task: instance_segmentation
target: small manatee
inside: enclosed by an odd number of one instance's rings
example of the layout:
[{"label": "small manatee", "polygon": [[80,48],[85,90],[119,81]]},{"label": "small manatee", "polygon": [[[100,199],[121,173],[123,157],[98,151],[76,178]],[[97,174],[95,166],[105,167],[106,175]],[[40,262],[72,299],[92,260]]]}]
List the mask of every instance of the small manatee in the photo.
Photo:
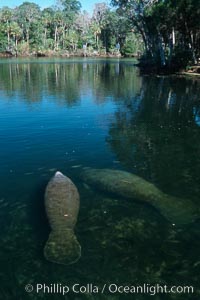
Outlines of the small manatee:
[{"label": "small manatee", "polygon": [[80,258],[81,254],[81,247],[76,237],[74,232],[74,228],[76,223],[79,210],[79,194],[77,188],[69,178],[65,176],[60,172],[56,172],[55,174],[49,182],[46,188],[45,195],[45,205],[46,211],[50,226],[52,230],[50,233],[49,237],[44,249],[44,255],[47,260],[57,263],[66,265],[74,263]]}]

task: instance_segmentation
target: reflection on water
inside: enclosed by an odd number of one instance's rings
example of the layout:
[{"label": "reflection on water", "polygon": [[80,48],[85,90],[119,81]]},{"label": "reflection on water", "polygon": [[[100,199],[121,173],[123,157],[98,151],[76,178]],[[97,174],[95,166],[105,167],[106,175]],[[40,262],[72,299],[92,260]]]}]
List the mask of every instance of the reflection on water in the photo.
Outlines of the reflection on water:
[{"label": "reflection on water", "polygon": [[[0,127],[1,149],[0,155],[1,165],[0,223],[1,227],[0,270],[0,294],[2,299],[61,299],[61,294],[48,295],[34,292],[26,293],[23,287],[29,283],[35,285],[39,283],[59,283],[71,286],[76,283],[83,285],[91,283],[100,287],[105,284],[132,285],[148,283],[165,285],[194,285],[196,294],[199,288],[200,260],[199,254],[200,240],[200,221],[183,227],[174,226],[168,222],[151,206],[100,192],[83,183],[79,176],[83,167],[119,169],[134,173],[153,183],[167,194],[183,198],[188,198],[198,206],[199,199],[200,179],[199,171],[200,167],[200,129],[199,125],[200,113],[200,84],[198,80],[174,77],[140,77],[133,61],[98,60],[52,61],[47,60],[15,61],[2,60],[0,66],[0,106],[1,112]],[[73,179],[79,190],[81,198],[81,204],[76,233],[82,247],[82,257],[76,265],[64,266],[48,263],[43,256],[43,250],[49,231],[43,205],[44,189],[49,179],[58,169]],[[70,293],[62,299],[136,299],[150,299],[148,295],[140,294],[136,296],[132,294],[108,293]],[[195,295],[172,294],[157,294],[153,299],[197,299]]]},{"label": "reflection on water", "polygon": [[133,97],[135,93],[140,92],[141,83],[141,79],[135,76],[133,81],[132,67],[124,67],[124,64],[119,63],[114,63],[110,64],[105,61],[96,64],[94,60],[89,63],[85,62],[58,63],[39,63],[33,61],[32,63],[10,63],[1,65],[1,80],[0,84],[3,94],[10,96],[15,93],[30,103],[39,102],[42,100],[41,96],[45,94],[52,96],[57,103],[65,104],[68,106],[73,106],[79,103],[81,94],[92,94],[95,98],[95,103],[102,103],[106,101],[106,97],[111,97],[122,98]]},{"label": "reflection on water", "polygon": [[[200,115],[200,86],[197,81],[189,81],[183,78],[152,78],[148,77],[143,80],[142,90],[138,109],[136,111],[135,100],[130,104],[121,106],[115,114],[115,118],[109,129],[109,134],[107,141],[123,165],[131,171],[137,173],[155,183],[168,192],[180,194],[198,199],[199,195],[199,187],[200,177],[199,173],[200,161],[197,153],[200,153],[199,132],[199,125],[197,121]],[[124,156],[123,149],[126,148],[126,156]]]}]

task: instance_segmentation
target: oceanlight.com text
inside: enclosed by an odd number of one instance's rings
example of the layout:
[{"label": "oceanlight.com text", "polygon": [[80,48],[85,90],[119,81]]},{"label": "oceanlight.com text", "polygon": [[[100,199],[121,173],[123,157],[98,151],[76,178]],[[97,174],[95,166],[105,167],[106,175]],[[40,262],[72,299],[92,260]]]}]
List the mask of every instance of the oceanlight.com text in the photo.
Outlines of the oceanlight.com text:
[{"label": "oceanlight.com text", "polygon": [[179,286],[171,286],[156,284],[154,285],[146,283],[141,285],[132,285],[134,284],[126,285],[122,285],[114,283],[109,284],[105,284],[101,286],[90,283],[83,285],[76,283],[70,286],[70,285],[58,283],[47,284],[43,283],[38,283],[34,285],[30,284],[25,285],[25,290],[28,294],[33,292],[39,294],[39,293],[48,294],[59,294],[64,296],[69,293],[80,294],[84,294],[88,293],[93,294],[103,293],[108,294],[148,294],[153,296],[157,294],[194,294],[194,287],[189,285]]}]

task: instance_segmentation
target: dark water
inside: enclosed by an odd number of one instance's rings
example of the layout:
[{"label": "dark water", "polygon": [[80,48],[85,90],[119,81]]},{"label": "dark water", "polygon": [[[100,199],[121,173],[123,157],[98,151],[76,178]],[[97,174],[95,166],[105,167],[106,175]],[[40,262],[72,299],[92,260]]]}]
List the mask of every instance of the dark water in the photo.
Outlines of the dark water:
[{"label": "dark water", "polygon": [[[42,60],[4,60],[0,60],[0,141],[1,145],[0,158],[1,165],[0,172],[0,241],[0,299],[24,300],[29,299],[143,299],[198,299],[200,283],[200,221],[182,226],[174,226],[169,222],[152,207],[146,204],[104,194],[84,184],[80,178],[81,170],[86,167],[120,169],[136,174],[153,183],[167,194],[190,199],[199,208],[200,179],[200,80],[177,77],[140,76],[132,60],[84,60],[50,61]],[[82,257],[76,264],[65,266],[54,264],[44,260],[43,249],[49,233],[49,227],[45,215],[43,201],[45,186],[56,170],[60,170],[72,179],[79,189],[81,200],[80,212],[75,232],[82,247]],[[105,291],[102,295],[101,290],[104,284],[115,284],[119,286],[129,286],[146,283],[152,285],[158,284],[172,286],[192,285],[196,294],[135,294]],[[89,292],[76,293],[71,291],[64,296],[58,293],[37,293],[35,289],[37,283],[49,285],[56,283],[71,287],[75,284],[85,285],[92,284],[99,287],[99,293]],[[35,290],[31,293],[24,292],[26,284],[32,284]]]}]

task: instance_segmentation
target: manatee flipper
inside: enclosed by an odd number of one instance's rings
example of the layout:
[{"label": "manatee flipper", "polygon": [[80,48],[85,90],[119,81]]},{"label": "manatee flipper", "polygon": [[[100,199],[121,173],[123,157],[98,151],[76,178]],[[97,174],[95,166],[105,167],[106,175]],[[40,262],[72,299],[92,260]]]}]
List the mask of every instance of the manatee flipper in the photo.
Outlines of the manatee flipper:
[{"label": "manatee flipper", "polygon": [[154,206],[158,209],[161,214],[169,221],[173,223],[175,223],[179,225],[189,224],[193,222],[199,218],[200,214],[198,207],[190,200],[188,199],[171,196],[163,193],[162,200],[157,202]]},{"label": "manatee flipper", "polygon": [[44,255],[46,259],[52,262],[53,262],[66,265],[74,263],[79,260],[79,259],[81,255],[81,247],[73,231],[74,230],[67,229],[66,230],[58,231],[53,230],[50,234],[47,242],[44,249]]}]

